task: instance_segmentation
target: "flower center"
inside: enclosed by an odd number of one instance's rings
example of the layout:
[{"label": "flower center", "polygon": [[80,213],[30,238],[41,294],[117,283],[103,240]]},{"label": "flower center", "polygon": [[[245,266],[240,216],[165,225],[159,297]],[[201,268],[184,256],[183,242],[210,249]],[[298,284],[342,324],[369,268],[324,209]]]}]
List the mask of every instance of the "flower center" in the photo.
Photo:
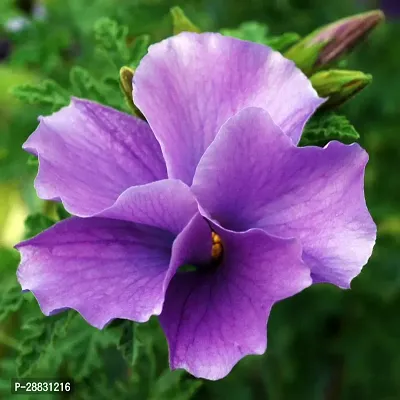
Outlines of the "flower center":
[{"label": "flower center", "polygon": [[220,236],[214,232],[212,232],[212,248],[211,253],[212,263],[213,265],[217,265],[221,264],[223,257],[223,246],[222,241]]}]

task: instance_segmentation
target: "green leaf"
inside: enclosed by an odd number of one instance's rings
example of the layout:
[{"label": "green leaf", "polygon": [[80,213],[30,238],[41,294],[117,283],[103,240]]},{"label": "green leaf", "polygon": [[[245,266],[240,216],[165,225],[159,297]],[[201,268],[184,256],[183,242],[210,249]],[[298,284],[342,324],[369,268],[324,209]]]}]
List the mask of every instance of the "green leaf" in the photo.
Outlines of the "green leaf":
[{"label": "green leaf", "polygon": [[127,361],[128,365],[134,365],[136,357],[135,346],[135,323],[129,320],[122,320],[119,326],[121,330],[121,336],[117,346],[125,360]]},{"label": "green leaf", "polygon": [[55,210],[56,212],[56,214],[59,220],[63,220],[70,217],[71,215],[65,209],[62,203],[58,203]]},{"label": "green leaf", "polygon": [[70,80],[72,87],[73,92],[76,96],[93,100],[101,102],[106,102],[106,98],[103,93],[104,93],[104,88],[102,88],[102,84],[91,75],[88,70],[78,66],[74,66],[70,72]]},{"label": "green leaf", "polygon": [[27,161],[27,165],[30,167],[35,168],[37,169],[39,165],[38,157],[32,154],[29,154],[28,157]]},{"label": "green leaf", "polygon": [[114,322],[110,330],[118,332],[119,340],[117,347],[123,357],[127,362],[130,373],[130,379],[128,383],[130,387],[129,392],[133,391],[135,398],[154,400],[162,399],[189,400],[195,393],[201,385],[201,381],[192,379],[185,371],[170,371],[167,365],[155,359],[157,353],[164,362],[167,355],[163,354],[165,349],[165,341],[162,337],[162,344],[159,335],[162,334],[156,321],[153,317],[147,324],[138,324],[128,320],[119,320]]},{"label": "green leaf", "polygon": [[23,340],[21,344],[21,351],[17,357],[17,370],[18,376],[24,377],[30,374],[33,369],[37,366],[43,356],[44,357],[50,351],[54,340],[61,337],[64,337],[69,324],[74,314],[71,312],[64,312],[57,315],[49,317],[42,316],[29,319],[22,327],[23,333]]},{"label": "green leaf", "polygon": [[359,135],[353,126],[345,116],[336,114],[332,112],[320,112],[315,114],[307,124],[305,128],[300,142],[300,146],[312,145],[323,146],[332,140],[337,140],[343,143],[348,144],[355,142],[359,139]]},{"label": "green leaf", "polygon": [[14,270],[15,268],[18,264],[19,260],[19,256],[17,251],[16,250],[5,247],[0,246],[0,272],[2,275],[5,271],[13,269]]},{"label": "green leaf", "polygon": [[96,399],[102,400],[115,399],[128,399],[127,395],[127,391],[125,387],[121,387],[121,382],[115,380],[111,383],[106,371],[105,372],[104,366],[91,371],[91,376],[87,377],[79,382],[79,394],[75,396],[77,400]]},{"label": "green leaf", "polygon": [[299,41],[301,37],[299,34],[292,32],[288,32],[279,36],[275,36],[269,37],[266,40],[264,44],[268,45],[269,46],[275,50],[281,52],[285,50]]},{"label": "green leaf", "polygon": [[55,221],[47,216],[40,213],[29,215],[25,221],[25,236],[24,234],[25,239],[31,238],[31,237],[35,236],[46,229],[54,225]]},{"label": "green leaf", "polygon": [[20,308],[22,304],[24,299],[20,285],[15,281],[11,282],[13,283],[7,285],[3,283],[1,287],[0,298],[0,322],[4,320],[12,313],[16,311]]},{"label": "green leaf", "polygon": [[150,36],[148,35],[141,35],[136,38],[131,48],[130,49],[130,64],[133,68],[137,67],[140,61],[145,55],[147,52],[148,48],[150,44]]},{"label": "green leaf", "polygon": [[248,21],[241,24],[238,28],[234,29],[222,29],[221,32],[223,35],[230,36],[240,39],[254,42],[258,43],[265,44],[267,40],[268,28],[265,24],[262,24],[258,22],[252,21]]},{"label": "green leaf", "polygon": [[[105,368],[104,363],[104,353],[106,349],[113,348],[117,345],[118,337],[111,329],[107,329],[99,330],[91,326],[82,318],[78,317],[73,320],[70,327],[68,337],[68,341],[59,345],[60,352],[63,354],[63,358],[67,360],[67,369],[76,382],[81,382],[91,377],[93,373],[100,369]],[[70,357],[71,348],[74,348],[74,356]]]},{"label": "green leaf", "polygon": [[96,40],[97,40],[99,49],[103,51],[115,65],[118,68],[128,63],[130,56],[128,46],[128,29],[126,26],[120,25],[115,21],[105,17],[98,20],[95,25],[94,31]]},{"label": "green leaf", "polygon": [[151,387],[156,378],[156,362],[154,350],[154,345],[151,324],[147,323],[145,324],[137,324],[135,328],[134,353],[132,369],[132,379],[133,383],[136,383],[137,390],[136,394],[137,398],[147,398],[151,390]]},{"label": "green leaf", "polygon": [[199,28],[186,16],[184,12],[180,7],[176,6],[176,7],[171,8],[170,12],[172,17],[173,30],[173,34],[176,35],[182,32],[197,32],[197,33],[201,32]]},{"label": "green leaf", "polygon": [[150,400],[166,399],[183,400],[190,400],[198,390],[202,384],[202,380],[196,380],[190,377],[185,371],[181,370],[171,371],[167,369],[163,372],[154,385],[150,396]]},{"label": "green leaf", "polygon": [[87,339],[81,343],[81,357],[78,358],[80,362],[75,365],[75,368],[80,368],[74,371],[74,376],[77,381],[79,381],[90,375],[94,369],[101,367],[104,362],[102,358],[101,350],[110,345],[110,341],[103,331],[97,331],[91,327],[87,327],[91,330],[91,334],[87,336]]},{"label": "green leaf", "polygon": [[70,96],[66,91],[53,80],[45,80],[37,84],[26,84],[17,86],[11,89],[12,93],[21,101],[28,104],[35,104],[49,106],[54,110],[63,107],[69,103]]},{"label": "green leaf", "polygon": [[269,35],[269,30],[267,26],[258,22],[252,21],[242,23],[237,29],[222,29],[221,33],[227,36],[235,37],[240,39],[254,42],[270,46],[273,50],[282,51],[286,49],[291,46],[299,40],[301,36],[296,33],[290,32],[277,36]]},{"label": "green leaf", "polygon": [[155,322],[154,318],[145,324],[137,324],[127,320],[120,320],[115,323],[118,334],[119,340],[117,347],[120,351],[123,357],[127,362],[130,373],[130,379],[134,390],[135,398],[146,399],[148,398],[154,383],[157,377],[157,363],[155,357],[155,343],[157,336]]}]

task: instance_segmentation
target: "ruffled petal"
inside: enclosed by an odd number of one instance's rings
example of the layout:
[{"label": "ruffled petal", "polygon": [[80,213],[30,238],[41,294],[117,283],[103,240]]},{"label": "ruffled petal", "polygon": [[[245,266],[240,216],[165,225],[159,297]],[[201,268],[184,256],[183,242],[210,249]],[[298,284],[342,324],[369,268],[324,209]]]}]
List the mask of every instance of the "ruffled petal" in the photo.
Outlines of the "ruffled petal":
[{"label": "ruffled petal", "polygon": [[123,318],[143,322],[148,320],[150,316],[161,312],[164,296],[163,286],[170,259],[170,251],[174,238],[172,234],[164,231],[116,220],[96,218],[79,218],[75,217],[58,224],[34,238],[23,243],[17,247],[21,254],[21,263],[18,273],[18,278],[23,290],[29,290],[35,295],[44,314],[49,315],[56,310],[70,308],[77,310],[89,323],[98,328],[102,328],[113,318]]},{"label": "ruffled petal", "polygon": [[183,368],[197,377],[215,380],[225,377],[237,362],[243,357],[249,354],[263,354],[266,348],[266,324],[272,305],[277,301],[296,294],[311,284],[310,272],[301,260],[301,247],[296,241],[274,238],[259,230],[253,230],[243,233],[236,233],[213,227],[222,239],[224,250],[224,258],[222,264],[215,269],[203,267],[194,272],[178,272],[170,282],[160,320],[169,343],[170,363],[172,369]]},{"label": "ruffled petal", "polygon": [[323,100],[319,98],[306,77],[293,63],[266,46],[212,33],[197,34],[193,33],[182,33],[150,47],[149,52],[142,60],[134,75],[134,93],[135,103],[145,116],[160,143],[166,162],[169,177],[181,179],[190,186],[198,162],[205,150],[214,139],[220,127],[232,116],[245,107],[254,106],[266,108],[279,127],[297,143],[307,120]]},{"label": "ruffled petal", "polygon": [[221,130],[216,139],[206,152],[197,169],[192,189],[205,213],[226,228],[241,231],[256,227],[264,229],[268,233],[288,238],[293,237],[300,239],[304,250],[303,258],[310,267],[316,282],[329,282],[342,287],[349,287],[351,279],[357,276],[370,257],[376,237],[376,227],[367,209],[363,192],[364,171],[369,156],[358,144],[347,145],[331,141],[325,148],[311,147],[297,148],[274,123],[266,111],[250,107],[233,118]]},{"label": "ruffled petal", "polygon": [[75,309],[93,326],[101,328],[114,318],[123,318],[141,322],[148,320],[151,315],[161,313],[165,292],[169,282],[177,268],[173,247],[176,238],[178,248],[183,235],[177,237],[177,232],[183,230],[197,212],[196,203],[188,187],[178,181],[160,181],[150,184],[133,188],[126,192],[121,197],[108,212],[113,212],[126,220],[99,217],[85,218],[74,217],[61,222],[35,237],[16,246],[21,254],[21,262],[18,272],[18,278],[23,290],[31,290],[37,299],[44,314],[49,315],[55,311],[67,308]]},{"label": "ruffled petal", "polygon": [[38,196],[43,199],[63,201],[65,208],[72,214],[84,217],[93,215],[110,206],[123,191],[131,186],[140,185],[166,178],[166,168],[159,145],[147,123],[139,119],[93,102],[73,98],[71,104],[50,116],[41,118],[39,126],[22,147],[39,157],[39,171],[35,183]]},{"label": "ruffled petal", "polygon": [[132,187],[123,192],[111,207],[101,212],[96,216],[128,221],[155,227],[166,230],[176,235],[181,232],[186,225],[197,212],[198,208],[197,203],[189,187],[179,180],[167,179],[139,186]]}]

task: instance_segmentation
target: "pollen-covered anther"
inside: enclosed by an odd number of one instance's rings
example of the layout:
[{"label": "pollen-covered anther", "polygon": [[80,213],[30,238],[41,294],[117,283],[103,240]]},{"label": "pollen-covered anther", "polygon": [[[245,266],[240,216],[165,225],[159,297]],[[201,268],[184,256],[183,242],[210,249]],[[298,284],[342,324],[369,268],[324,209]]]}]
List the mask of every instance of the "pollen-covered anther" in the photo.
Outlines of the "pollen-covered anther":
[{"label": "pollen-covered anther", "polygon": [[222,241],[220,236],[214,232],[212,232],[212,249],[211,254],[213,262],[217,262],[218,263],[222,261],[223,253],[223,248]]}]

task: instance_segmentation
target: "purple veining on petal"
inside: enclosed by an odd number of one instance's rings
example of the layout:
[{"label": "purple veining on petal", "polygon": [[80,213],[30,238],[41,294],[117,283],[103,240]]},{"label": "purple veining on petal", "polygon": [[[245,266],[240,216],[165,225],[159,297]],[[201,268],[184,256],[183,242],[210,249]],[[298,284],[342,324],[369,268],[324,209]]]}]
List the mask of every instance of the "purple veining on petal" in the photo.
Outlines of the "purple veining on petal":
[{"label": "purple veining on petal", "polygon": [[[367,155],[358,145],[345,146],[334,141],[324,148],[297,148],[304,124],[321,102],[307,78],[289,61],[265,46],[209,33],[202,34],[184,33],[152,46],[134,74],[134,99],[149,123],[89,101],[74,99],[71,105],[44,119],[24,145],[25,150],[38,155],[40,165],[35,184],[40,198],[62,201],[68,211],[77,216],[61,222],[35,237],[16,246],[22,259],[17,276],[23,289],[32,291],[45,314],[49,315],[70,308],[77,310],[94,326],[101,328],[114,318],[125,318],[140,322],[147,321],[151,315],[159,315],[169,344],[171,368],[184,368],[197,377],[220,380],[244,355],[264,353],[266,346],[266,325],[272,305],[303,290],[313,282],[330,282],[346,288],[369,259],[377,231],[366,207],[363,190],[363,178]],[[179,267],[193,265],[191,273]]]},{"label": "purple veining on petal", "polygon": [[[160,319],[169,343],[171,369],[184,368],[195,376],[213,380],[223,378],[242,357],[249,354],[263,354],[266,348],[266,325],[271,307],[277,301],[292,296],[311,284],[310,271],[301,260],[301,247],[297,241],[274,238],[259,230],[253,230],[243,233],[235,233],[213,225],[213,229],[221,236],[224,248],[224,260],[217,268],[200,268],[195,272],[178,273],[171,282]],[[188,242],[186,248],[196,248],[195,244]],[[187,262],[192,264],[189,253]]]},{"label": "purple veining on petal", "polygon": [[357,143],[350,146],[331,141],[325,148],[311,147],[298,148],[279,129],[265,110],[250,108],[243,111],[224,125],[216,139],[206,152],[199,164],[192,189],[205,213],[226,228],[242,231],[252,228],[261,228],[270,234],[300,239],[304,249],[303,259],[309,264],[317,281],[331,282],[341,287],[349,287],[351,279],[357,276],[370,257],[375,242],[376,228],[365,203],[363,187],[364,171],[368,156]]},{"label": "purple veining on petal", "polygon": [[74,218],[59,223],[54,227],[34,238],[17,246],[21,254],[21,264],[18,271],[18,278],[23,290],[31,290],[37,299],[44,314],[51,315],[55,310],[70,308],[77,310],[89,323],[96,327],[101,328],[114,318],[126,318],[141,322],[147,321],[152,314],[157,314],[161,312],[164,294],[162,289],[170,257],[170,251],[174,238],[169,232],[121,221],[98,218]]},{"label": "purple veining on petal", "polygon": [[140,185],[165,178],[166,171],[159,145],[148,126],[144,121],[90,101],[73,99],[70,105],[48,117],[41,118],[39,126],[23,145],[24,149],[39,156],[39,170],[35,185],[39,198],[53,200],[61,199],[68,211],[75,215],[84,217],[93,215],[112,205],[119,195],[130,186]]},{"label": "purple veining on petal", "polygon": [[64,308],[72,308],[80,312],[87,321],[100,329],[114,318],[126,318],[141,322],[147,321],[150,316],[161,312],[165,294],[170,280],[178,267],[176,263],[180,256],[175,254],[185,239],[183,231],[197,211],[196,203],[188,187],[181,182],[168,180],[128,189],[102,217],[82,218],[74,217],[61,222],[35,237],[19,244],[15,247],[20,251],[22,260],[18,272],[18,278],[23,290],[31,290],[36,297],[44,314],[49,315]]},{"label": "purple veining on petal", "polygon": [[198,162],[205,150],[213,140],[222,124],[241,109],[250,106],[257,106],[267,109],[274,120],[295,143],[299,141],[303,127],[310,116],[323,101],[319,98],[306,77],[293,63],[266,46],[212,33],[197,34],[191,33],[183,33],[149,47],[149,53],[142,60],[134,75],[134,93],[135,103],[145,116],[160,143],[166,163],[169,177],[178,178],[190,185]]},{"label": "purple veining on petal", "polygon": [[197,211],[197,203],[190,190],[184,183],[178,180],[167,179],[140,186],[131,187],[121,194],[115,202],[113,206],[101,212],[97,216],[138,223],[167,230],[177,235],[182,231],[191,218]]}]

